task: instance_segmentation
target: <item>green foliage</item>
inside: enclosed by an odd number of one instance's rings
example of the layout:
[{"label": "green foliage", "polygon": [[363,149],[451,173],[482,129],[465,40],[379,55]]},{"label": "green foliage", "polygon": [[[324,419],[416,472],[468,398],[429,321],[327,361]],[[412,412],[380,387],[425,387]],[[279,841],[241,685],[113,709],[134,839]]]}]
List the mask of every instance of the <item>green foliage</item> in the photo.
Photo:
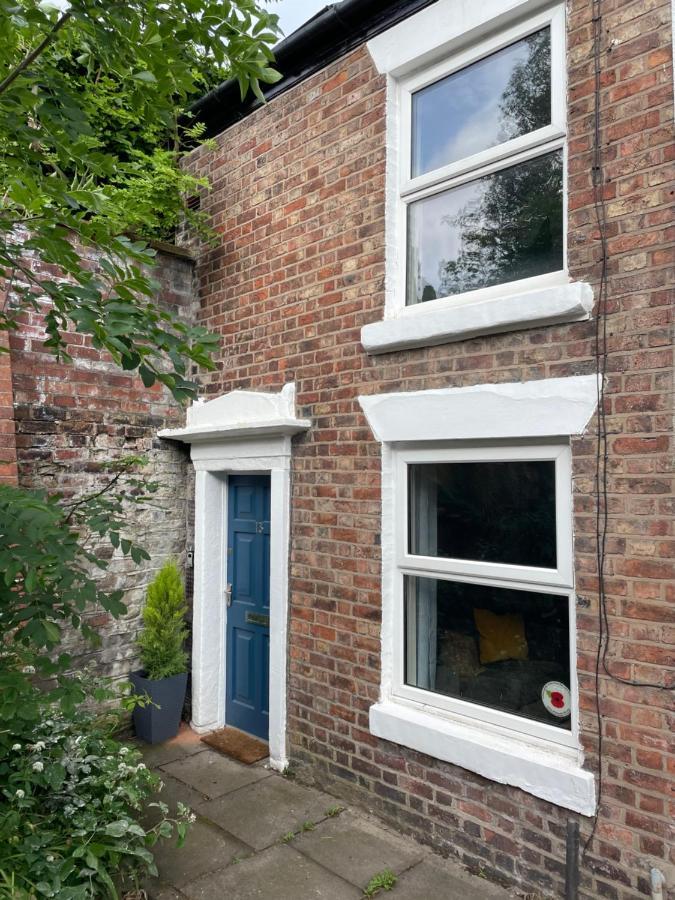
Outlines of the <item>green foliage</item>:
[{"label": "green foliage", "polygon": [[[128,0],[124,3],[71,0],[65,9],[38,0],[0,0],[0,287],[8,298],[0,310],[0,330],[20,330],[27,310],[43,320],[47,347],[58,360],[68,361],[67,331],[80,332],[124,370],[137,372],[148,387],[159,381],[181,402],[194,395],[195,384],[186,377],[194,367],[212,368],[217,338],[158,308],[154,300],[159,285],[152,275],[155,252],[128,232],[160,235],[173,228],[182,210],[181,192],[204,186],[179,171],[182,118],[191,99],[226,72],[260,97],[260,82],[276,80],[270,47],[277,38],[276,19],[251,0]],[[132,474],[141,460],[131,459],[110,467],[105,485],[77,499],[2,486],[0,490],[0,790],[0,897],[56,896],[69,900],[116,895],[112,877],[131,863],[153,869],[148,846],[172,828],[164,817],[150,833],[138,823],[139,811],[155,781],[85,709],[111,700],[109,688],[73,674],[73,661],[60,645],[66,630],[97,640],[86,619],[98,608],[117,618],[126,611],[120,593],[101,587],[111,546],[138,564],[149,557],[124,534],[125,516],[151,489]],[[175,646],[164,665],[184,668],[183,631],[174,627]],[[199,125],[191,125],[190,137],[199,138]]]},{"label": "green foliage", "polygon": [[[153,868],[149,848],[157,834],[172,830],[163,813],[155,829],[148,831],[137,822],[139,809],[156,782],[111,734],[120,721],[116,712],[99,719],[86,710],[98,704],[115,703],[116,710],[128,710],[132,701],[113,693],[108,682],[72,671],[73,661],[59,646],[65,631],[76,632],[95,644],[97,637],[86,618],[102,608],[116,618],[126,612],[120,592],[103,590],[98,576],[109,566],[101,545],[109,544],[138,563],[148,558],[147,553],[124,534],[124,519],[129,509],[143,505],[155,489],[135,474],[144,459],[130,456],[104,468],[99,489],[73,499],[0,485],[0,722],[0,897],[25,898],[52,896],[75,900],[112,895],[111,878],[122,869]],[[184,832],[184,816],[178,826]]]},{"label": "green foliage", "polygon": [[170,561],[164,565],[148,588],[147,601],[143,611],[144,628],[139,637],[142,664],[148,678],[155,680],[172,676],[187,671],[187,654],[183,648],[188,633],[185,621],[187,609],[184,597],[184,589],[176,562]]},{"label": "green foliage", "polygon": [[338,817],[341,813],[345,811],[345,807],[338,804],[335,804],[326,809],[326,816],[331,817]]},{"label": "green foliage", "polygon": [[[97,0],[72,0],[65,12],[34,0],[0,0],[0,185],[4,202],[0,211],[0,279],[9,289],[10,301],[0,313],[0,329],[19,329],[25,308],[44,316],[48,347],[59,359],[69,359],[64,334],[70,328],[90,336],[94,347],[107,351],[121,368],[138,371],[147,387],[161,381],[181,402],[193,394],[195,386],[187,377],[189,364],[210,368],[216,338],[157,308],[153,300],[158,286],[151,274],[154,254],[143,241],[132,240],[124,235],[135,228],[156,236],[174,225],[181,206],[180,191],[196,185],[177,170],[181,132],[178,124],[191,99],[205,87],[201,67],[216,77],[227,71],[247,91],[260,95],[260,82],[276,80],[270,47],[277,35],[276,18],[250,0],[174,0],[170,5],[156,0],[132,0],[121,5]],[[93,251],[102,260],[95,270],[86,261]],[[143,197],[141,210],[134,205]]]},{"label": "green foliage", "polygon": [[119,720],[110,712],[105,718],[79,711],[66,715],[57,707],[45,702],[44,695],[36,690],[35,701],[42,715],[39,723],[13,729],[0,757],[0,898],[26,898],[55,897],[72,900],[107,897],[117,898],[119,885],[144,873],[157,874],[150,848],[161,837],[169,837],[176,828],[180,844],[192,817],[187,808],[179,808],[177,819],[167,818],[167,806],[155,802],[159,813],[152,828],[139,822],[140,813],[160,786],[159,779],[144,766],[139,751],[119,743],[111,734]]},{"label": "green foliage", "polygon": [[140,457],[128,457],[108,466],[105,483],[96,491],[69,501],[62,497],[0,484],[0,627],[3,638],[0,660],[0,719],[5,727],[0,730],[0,754],[4,751],[18,720],[23,728],[39,723],[42,711],[35,701],[33,676],[39,679],[49,703],[58,703],[67,714],[86,698],[81,682],[67,675],[73,663],[69,655],[58,650],[65,631],[77,632],[94,644],[98,638],[86,619],[95,610],[104,610],[116,619],[127,611],[120,592],[103,590],[99,577],[110,564],[101,551],[101,542],[109,542],[124,555],[139,563],[149,558],[147,552],[123,534],[126,510],[144,505],[157,487],[135,475],[135,469],[145,461]]},{"label": "green foliage", "polygon": [[373,876],[365,887],[363,892],[364,896],[369,898],[374,896],[381,891],[391,891],[394,887],[397,881],[397,876],[390,869],[386,869]]},{"label": "green foliage", "polygon": [[139,150],[131,150],[129,161],[112,184],[105,189],[111,204],[111,216],[117,216],[117,228],[147,238],[171,240],[176,229],[184,219],[189,219],[191,226],[202,231],[208,237],[203,215],[192,211],[185,206],[185,198],[206,186],[205,180],[191,176],[177,165],[178,154],[174,151],[155,148],[150,154]]}]

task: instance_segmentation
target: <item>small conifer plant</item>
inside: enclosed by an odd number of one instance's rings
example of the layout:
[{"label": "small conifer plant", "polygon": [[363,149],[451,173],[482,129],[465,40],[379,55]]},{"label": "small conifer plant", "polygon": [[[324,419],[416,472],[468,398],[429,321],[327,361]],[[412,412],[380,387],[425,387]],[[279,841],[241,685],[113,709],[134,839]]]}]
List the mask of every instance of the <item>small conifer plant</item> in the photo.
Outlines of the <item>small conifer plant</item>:
[{"label": "small conifer plant", "polygon": [[156,680],[170,677],[187,671],[187,655],[184,646],[188,632],[185,620],[187,609],[182,581],[178,567],[174,561],[167,561],[148,588],[147,600],[143,612],[144,627],[138,639],[142,663],[147,679]]}]

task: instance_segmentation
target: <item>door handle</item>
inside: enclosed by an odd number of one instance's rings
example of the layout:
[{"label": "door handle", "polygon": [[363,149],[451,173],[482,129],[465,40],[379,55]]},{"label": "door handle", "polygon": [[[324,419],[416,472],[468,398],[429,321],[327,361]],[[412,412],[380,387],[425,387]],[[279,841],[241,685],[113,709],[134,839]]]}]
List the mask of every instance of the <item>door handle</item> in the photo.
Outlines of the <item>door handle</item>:
[{"label": "door handle", "polygon": [[229,609],[232,603],[232,584],[227,582],[224,592],[226,605]]}]

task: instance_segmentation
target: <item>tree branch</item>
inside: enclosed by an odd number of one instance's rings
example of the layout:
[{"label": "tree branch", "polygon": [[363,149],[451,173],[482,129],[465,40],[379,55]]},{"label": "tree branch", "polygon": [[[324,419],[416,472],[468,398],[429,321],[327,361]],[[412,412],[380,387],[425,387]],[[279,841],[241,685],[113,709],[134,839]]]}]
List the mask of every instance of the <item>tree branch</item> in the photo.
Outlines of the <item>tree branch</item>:
[{"label": "tree branch", "polygon": [[27,54],[17,66],[0,84],[0,94],[5,92],[22,72],[36,60],[53,41],[58,33],[71,18],[72,14],[69,10],[63,14],[57,21],[49,32],[37,47]]},{"label": "tree branch", "polygon": [[90,502],[99,498],[112,489],[123,475],[124,471],[120,470],[105,484],[103,488],[76,501],[71,504],[63,503],[64,508],[70,506],[70,510],[65,519],[66,524],[70,523],[77,509]]}]

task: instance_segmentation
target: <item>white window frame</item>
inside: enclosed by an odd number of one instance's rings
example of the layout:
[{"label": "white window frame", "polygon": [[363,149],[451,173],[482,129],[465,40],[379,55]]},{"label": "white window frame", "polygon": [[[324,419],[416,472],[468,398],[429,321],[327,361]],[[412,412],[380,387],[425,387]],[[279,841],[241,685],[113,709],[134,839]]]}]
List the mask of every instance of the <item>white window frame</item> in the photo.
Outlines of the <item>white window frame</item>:
[{"label": "white window frame", "polygon": [[[594,773],[583,767],[584,755],[578,733],[578,689],[576,673],[576,623],[572,574],[564,555],[568,549],[571,560],[572,490],[569,450],[570,438],[585,432],[597,406],[599,380],[596,376],[576,376],[522,383],[482,384],[465,387],[359,396],[359,402],[376,439],[381,443],[382,649],[380,695],[368,712],[371,734],[460,767],[497,782],[512,785],[545,800],[588,816],[597,810]],[[571,694],[574,712],[571,731],[566,736],[553,726],[531,727],[523,732],[523,718],[499,711],[496,718],[482,706],[461,701],[440,705],[432,692],[422,690],[403,693],[403,576],[410,560],[405,548],[407,486],[399,467],[410,461],[433,459],[440,452],[445,460],[508,453],[509,449],[518,455],[553,454],[559,461],[558,477],[565,483],[557,505],[559,545],[558,568],[543,575],[529,568],[532,589],[541,587],[549,593],[568,594],[570,601]],[[445,573],[441,576],[476,580],[476,573],[463,569],[461,574]],[[509,570],[488,569],[496,585]],[[515,581],[505,578],[503,585],[513,587]],[[411,566],[409,574],[420,574],[420,569]]]},{"label": "white window frame", "polygon": [[[392,697],[436,708],[440,712],[477,720],[505,731],[570,748],[578,747],[578,704],[577,700],[575,599],[572,551],[572,499],[571,454],[568,443],[470,445],[461,447],[436,446],[432,449],[404,445],[392,449],[394,481],[394,528],[395,556],[392,689]],[[405,609],[404,580],[406,575],[427,577],[567,596],[568,607],[570,686],[572,701],[571,728],[566,729],[504,711],[405,684]],[[417,463],[506,462],[551,460],[555,465],[557,568],[553,569],[413,555],[408,552],[408,466]]]},{"label": "white window frame", "polygon": [[[399,118],[399,148],[397,221],[398,253],[401,261],[394,300],[395,306],[405,310],[422,307],[428,311],[468,302],[478,302],[489,297],[509,295],[567,283],[566,231],[567,161],[566,154],[564,9],[557,8],[540,13],[440,62],[397,82]],[[407,210],[411,203],[557,150],[563,151],[563,268],[558,271],[436,299],[423,303],[406,305],[408,245]],[[549,125],[416,177],[411,177],[412,113],[412,94],[546,27],[550,27],[551,43],[551,121]]]},{"label": "white window frame", "polygon": [[[438,0],[434,7],[425,9],[369,42],[368,47],[379,70],[387,75],[387,109],[386,228],[385,251],[386,259],[384,319],[364,325],[360,336],[365,350],[372,354],[462,340],[480,335],[588,319],[593,306],[593,290],[584,282],[572,282],[567,269],[567,177],[565,8],[560,2],[532,12],[533,3],[493,0],[488,4],[464,5],[459,9],[448,0]],[[406,305],[408,246],[407,209],[410,203],[560,149],[563,156],[563,264],[561,270],[414,304]],[[414,178],[410,174],[412,127],[412,93],[472,64],[547,26],[551,35],[551,124]]]}]

